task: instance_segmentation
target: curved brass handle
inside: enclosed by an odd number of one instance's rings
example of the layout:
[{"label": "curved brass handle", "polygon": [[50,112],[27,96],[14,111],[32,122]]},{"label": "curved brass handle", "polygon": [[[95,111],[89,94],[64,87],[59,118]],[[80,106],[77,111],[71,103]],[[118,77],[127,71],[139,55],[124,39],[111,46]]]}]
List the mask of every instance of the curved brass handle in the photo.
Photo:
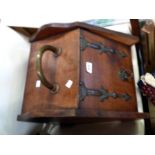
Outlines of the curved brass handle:
[{"label": "curved brass handle", "polygon": [[50,84],[52,83],[48,82],[48,79],[47,81],[43,73],[42,66],[42,62],[41,64],[43,54],[48,50],[49,50],[55,54],[55,56],[59,56],[60,55],[62,50],[60,49],[62,48],[57,48],[53,46],[49,45],[45,45],[39,49],[37,53],[36,60],[36,68],[37,74],[43,85],[44,84],[49,90],[50,88],[50,90],[53,94],[58,92],[59,88],[59,85],[56,83]]}]

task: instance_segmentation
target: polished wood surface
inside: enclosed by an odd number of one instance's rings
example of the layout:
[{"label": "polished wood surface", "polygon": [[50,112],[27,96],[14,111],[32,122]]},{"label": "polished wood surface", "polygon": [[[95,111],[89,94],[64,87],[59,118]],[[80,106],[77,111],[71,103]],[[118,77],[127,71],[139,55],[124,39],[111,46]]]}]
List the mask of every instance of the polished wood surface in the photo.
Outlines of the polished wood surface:
[{"label": "polished wood surface", "polygon": [[18,116],[18,120],[29,121],[41,122],[45,122],[58,121],[62,123],[77,123],[75,122],[82,123],[106,121],[123,120],[130,120],[141,119],[145,119],[149,118],[149,114],[147,113],[129,112],[123,112],[109,111],[90,109],[55,109],[53,110],[45,110],[29,112],[23,114]]},{"label": "polished wood surface", "polygon": [[105,37],[113,40],[117,42],[119,42],[128,46],[130,46],[138,42],[139,40],[139,38],[128,34],[120,33],[122,32],[118,32],[111,30],[107,30],[109,29],[99,27],[85,23],[77,22],[73,23],[68,23],[64,24],[56,23],[48,24],[41,27],[34,36],[32,36],[30,40],[31,42],[44,39],[53,35],[56,35],[65,32],[70,31],[74,29],[81,28],[90,32],[92,32],[103,37]]},{"label": "polished wood surface", "polygon": [[[100,89],[102,86],[110,92],[114,92],[123,94],[124,93],[128,93],[131,97],[130,101],[125,101],[119,98],[113,99],[115,98],[109,98],[104,101],[99,101],[99,97],[90,96],[86,97],[86,98],[83,103],[80,104],[80,108],[86,108],[101,109],[115,111],[137,111],[137,105],[135,88],[134,83],[134,77],[130,77],[127,81],[122,81],[119,76],[119,73],[120,69],[124,69],[128,71],[129,73],[133,75],[133,71],[131,59],[131,53],[130,48],[122,44],[118,43],[115,42],[106,38],[101,37],[89,32],[85,31],[81,31],[81,32],[88,41],[92,43],[97,42],[99,42],[103,44],[108,47],[124,52],[127,56],[128,57],[122,58],[115,54],[105,53],[101,54],[95,49],[90,48],[86,48],[85,51],[82,52],[81,57],[81,81],[85,82],[85,86],[88,88],[95,89]],[[86,62],[91,62],[93,65],[93,72],[94,73],[90,74],[86,71]]]},{"label": "polished wood surface", "polygon": [[[48,39],[32,43],[31,53],[30,56],[28,70],[26,86],[25,91],[23,109],[23,113],[30,111],[36,110],[56,108],[75,108],[78,106],[79,86],[79,47],[79,30],[74,30],[72,31],[67,33],[63,35],[58,36]],[[48,88],[41,84],[40,88],[36,88],[36,81],[39,80],[36,73],[36,66],[35,62],[37,51],[37,50],[45,44],[51,45],[53,46],[62,48],[62,52],[60,56],[56,57],[49,52],[45,53],[42,60],[43,71],[46,77],[51,83],[54,82],[58,83],[60,85],[60,89],[58,93],[53,95]],[[72,80],[73,81],[73,85],[70,89],[65,86],[68,80]]]},{"label": "polished wood surface", "polygon": [[[86,118],[99,118],[105,120],[109,119],[112,120],[121,119],[119,120],[128,119],[132,119],[149,118],[148,114],[137,112],[137,105],[132,64],[131,59],[130,46],[138,41],[137,37],[132,36],[86,24],[82,23],[75,23],[71,24],[52,24],[44,26],[30,39],[32,40],[27,76],[23,101],[22,113],[18,116],[18,120],[29,121],[39,121],[44,122],[55,119],[64,122],[73,118],[72,122],[76,117],[78,120]],[[54,94],[46,87],[42,84],[37,88],[36,83],[39,79],[36,70],[36,58],[38,49],[45,45],[50,45],[62,49],[62,53],[56,58],[49,50],[44,54],[42,60],[42,66],[45,76],[50,83],[57,83],[60,87],[59,93]],[[84,100],[80,101],[81,92],[80,85],[81,80],[88,89],[100,89],[102,86],[110,92],[114,92],[120,94],[126,93],[130,95],[130,100],[125,101],[121,98],[114,98],[110,97],[101,102],[98,96],[86,96]],[[81,43],[80,39],[81,33],[88,42],[93,43],[102,43],[105,47],[109,47],[118,51],[125,53],[126,57],[119,57],[118,55],[104,52],[101,54],[95,49],[88,47],[81,52]],[[118,74],[121,69],[126,70],[131,75],[127,81],[122,81]],[[91,62],[93,65],[93,73],[89,74],[86,70],[86,62]],[[72,81],[72,84],[68,87],[66,85],[68,81]]]}]

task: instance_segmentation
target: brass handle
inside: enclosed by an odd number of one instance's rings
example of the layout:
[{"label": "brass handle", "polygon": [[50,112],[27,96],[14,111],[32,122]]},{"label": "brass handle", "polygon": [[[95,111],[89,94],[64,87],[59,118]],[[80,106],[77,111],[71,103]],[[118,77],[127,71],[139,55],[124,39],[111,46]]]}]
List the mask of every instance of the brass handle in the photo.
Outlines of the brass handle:
[{"label": "brass handle", "polygon": [[57,56],[59,56],[60,55],[62,51],[61,48],[57,48],[53,46],[49,45],[45,45],[39,49],[37,53],[36,60],[36,68],[37,74],[43,85],[47,87],[53,94],[58,92],[59,88],[59,85],[56,83],[51,84],[45,77],[43,73],[42,66],[42,62],[41,64],[43,54],[48,50],[54,53],[56,57]]}]

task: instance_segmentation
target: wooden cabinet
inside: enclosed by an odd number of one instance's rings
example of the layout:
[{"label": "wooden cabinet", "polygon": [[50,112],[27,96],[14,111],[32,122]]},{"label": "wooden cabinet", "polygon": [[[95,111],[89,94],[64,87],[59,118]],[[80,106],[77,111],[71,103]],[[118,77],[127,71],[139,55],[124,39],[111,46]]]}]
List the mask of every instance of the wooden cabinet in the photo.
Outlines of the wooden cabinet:
[{"label": "wooden cabinet", "polygon": [[56,121],[69,122],[99,120],[131,119],[148,118],[148,113],[137,113],[137,105],[135,88],[134,83],[134,77],[131,59],[130,46],[138,42],[138,38],[133,36],[82,23],[72,23],[70,24],[51,24],[41,27],[31,39],[31,51],[29,61],[23,104],[22,113],[18,116],[18,120],[27,121],[41,121],[39,122]]}]

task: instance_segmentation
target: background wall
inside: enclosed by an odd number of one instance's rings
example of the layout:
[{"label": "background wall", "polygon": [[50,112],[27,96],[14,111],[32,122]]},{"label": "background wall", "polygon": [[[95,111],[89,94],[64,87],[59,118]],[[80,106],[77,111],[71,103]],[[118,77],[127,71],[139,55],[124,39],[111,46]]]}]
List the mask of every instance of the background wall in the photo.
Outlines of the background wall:
[{"label": "background wall", "polygon": [[22,102],[25,83],[26,74],[28,58],[30,49],[30,45],[25,37],[22,36],[10,28],[6,26],[2,23],[0,23],[0,134],[30,134],[35,128],[39,126],[39,125],[34,123],[30,123],[20,122],[16,120],[18,113],[20,115]]}]

